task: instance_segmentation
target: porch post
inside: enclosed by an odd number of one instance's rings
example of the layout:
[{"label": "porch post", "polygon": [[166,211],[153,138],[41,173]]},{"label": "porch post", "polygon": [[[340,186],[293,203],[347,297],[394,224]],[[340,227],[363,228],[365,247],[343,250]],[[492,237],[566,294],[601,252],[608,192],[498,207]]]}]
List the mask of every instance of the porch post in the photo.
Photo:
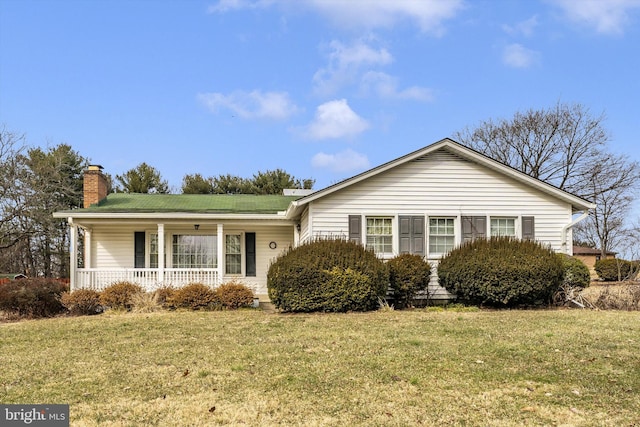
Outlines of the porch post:
[{"label": "porch post", "polygon": [[91,250],[91,230],[85,228],[84,231],[84,268],[90,268],[92,267],[91,258],[92,255]]},{"label": "porch post", "polygon": [[70,291],[74,291],[76,284],[76,274],[78,258],[77,255],[77,226],[73,223],[73,219],[69,216],[68,221],[70,228],[70,242],[69,246],[70,258]]},{"label": "porch post", "polygon": [[158,224],[158,280],[159,284],[163,284],[164,280],[165,258],[165,243],[164,224]]},{"label": "porch post", "polygon": [[224,235],[223,224],[219,223],[217,225],[217,261],[218,271],[217,284],[222,281],[223,272],[224,254]]}]

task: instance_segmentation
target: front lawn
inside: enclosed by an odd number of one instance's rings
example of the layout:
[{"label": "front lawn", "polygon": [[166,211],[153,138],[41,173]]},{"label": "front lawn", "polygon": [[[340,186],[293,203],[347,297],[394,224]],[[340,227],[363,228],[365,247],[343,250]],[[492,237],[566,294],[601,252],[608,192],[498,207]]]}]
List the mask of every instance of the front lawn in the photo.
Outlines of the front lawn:
[{"label": "front lawn", "polygon": [[529,425],[640,425],[640,313],[634,312],[561,310],[541,311],[393,311],[352,314],[281,315],[249,310],[233,312],[162,312],[147,314],[106,314],[90,317],[68,317],[0,324],[0,403],[69,403],[72,425],[136,426],[275,425],[471,425],[494,426]]}]

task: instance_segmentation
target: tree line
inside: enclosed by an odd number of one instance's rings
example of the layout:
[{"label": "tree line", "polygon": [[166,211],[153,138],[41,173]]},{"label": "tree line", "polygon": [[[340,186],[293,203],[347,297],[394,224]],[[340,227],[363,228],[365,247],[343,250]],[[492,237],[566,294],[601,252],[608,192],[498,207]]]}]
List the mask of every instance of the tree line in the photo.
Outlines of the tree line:
[{"label": "tree line", "polygon": [[[496,160],[566,191],[596,203],[598,207],[589,213],[589,217],[575,227],[573,240],[604,252],[632,248],[639,251],[640,223],[633,224],[629,214],[633,202],[637,199],[640,180],[640,165],[626,156],[612,153],[609,146],[610,137],[604,126],[605,115],[592,115],[584,105],[559,103],[549,108],[516,112],[511,118],[489,119],[454,133],[453,139]],[[91,162],[65,143],[45,149],[27,146],[24,136],[8,130],[4,126],[0,128],[0,272],[23,273],[30,276],[69,277],[69,232],[66,221],[52,218],[52,212],[82,207],[82,187],[83,173]],[[249,178],[228,174],[205,177],[197,173],[184,175],[180,191],[184,194],[281,194],[284,188],[312,189],[315,181],[309,178],[297,178],[280,169],[258,172]],[[170,194],[169,184],[157,169],[143,162],[136,167],[114,177],[106,173],[110,192]]]}]

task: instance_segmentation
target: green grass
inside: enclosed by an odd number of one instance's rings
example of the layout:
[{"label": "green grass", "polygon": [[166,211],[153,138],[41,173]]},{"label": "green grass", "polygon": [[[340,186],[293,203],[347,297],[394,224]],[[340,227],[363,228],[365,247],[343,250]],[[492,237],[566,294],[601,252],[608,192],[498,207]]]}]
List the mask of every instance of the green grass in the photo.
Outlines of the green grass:
[{"label": "green grass", "polygon": [[93,426],[318,425],[457,425],[510,426],[514,425],[627,426],[640,425],[640,316],[639,312],[553,311],[485,311],[471,312],[418,310],[347,314],[299,315],[270,314],[257,311],[221,312],[175,312],[106,314],[92,317],[61,318],[0,324],[0,403],[69,403],[72,425]]}]

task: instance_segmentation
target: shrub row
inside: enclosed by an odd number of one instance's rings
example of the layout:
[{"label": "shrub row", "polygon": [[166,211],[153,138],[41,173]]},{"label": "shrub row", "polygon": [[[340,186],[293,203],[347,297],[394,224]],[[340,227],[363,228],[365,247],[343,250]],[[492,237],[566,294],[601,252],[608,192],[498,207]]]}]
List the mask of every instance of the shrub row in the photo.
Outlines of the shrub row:
[{"label": "shrub row", "polygon": [[46,278],[26,278],[8,282],[0,285],[0,310],[4,311],[7,316],[12,317],[29,317],[33,318],[42,317],[48,317],[63,313],[65,309],[60,300],[62,294],[68,289],[67,285],[54,279]]},{"label": "shrub row", "polygon": [[387,290],[391,290],[391,298],[400,309],[410,306],[417,293],[427,290],[432,267],[421,256],[408,254],[400,255],[390,260],[386,264],[371,251],[356,243],[342,239],[319,239],[291,249],[279,257],[271,265],[266,279],[271,302],[280,310],[294,312],[331,312],[364,311],[377,309],[381,301],[386,301]]},{"label": "shrub row", "polygon": [[106,288],[101,292],[89,289],[79,289],[69,293],[67,285],[54,279],[22,279],[0,285],[0,309],[9,317],[47,317],[68,312],[73,315],[95,315],[106,309],[145,311],[154,311],[161,308],[220,309],[235,309],[252,306],[254,298],[253,292],[243,284],[235,282],[228,282],[215,289],[210,288],[202,284],[191,284],[181,288],[164,287],[152,292],[145,292],[139,285],[128,282],[118,282]]}]

